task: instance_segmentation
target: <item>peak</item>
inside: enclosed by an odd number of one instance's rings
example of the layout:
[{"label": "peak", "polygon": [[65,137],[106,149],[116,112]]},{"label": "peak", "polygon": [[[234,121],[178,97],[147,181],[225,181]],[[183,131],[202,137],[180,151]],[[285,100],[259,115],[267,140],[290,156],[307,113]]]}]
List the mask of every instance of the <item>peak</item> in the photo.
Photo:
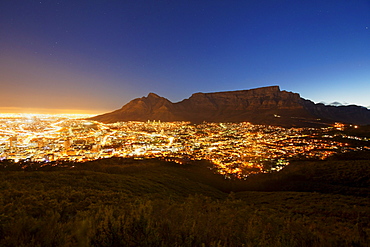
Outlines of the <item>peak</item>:
[{"label": "peak", "polygon": [[160,96],[154,93],[150,92],[147,97],[148,98],[162,98]]},{"label": "peak", "polygon": [[170,102],[169,100],[156,94],[151,92],[151,93],[148,94],[147,97],[143,97],[140,99],[146,102],[153,102],[151,103],[156,102]]}]

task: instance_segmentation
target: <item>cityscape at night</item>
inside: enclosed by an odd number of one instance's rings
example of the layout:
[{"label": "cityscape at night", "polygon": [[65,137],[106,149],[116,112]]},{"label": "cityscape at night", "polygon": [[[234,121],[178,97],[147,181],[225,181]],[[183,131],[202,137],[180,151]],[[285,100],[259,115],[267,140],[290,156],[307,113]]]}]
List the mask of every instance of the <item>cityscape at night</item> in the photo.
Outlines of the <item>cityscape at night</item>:
[{"label": "cityscape at night", "polygon": [[[137,122],[121,122],[110,124],[104,124],[99,122],[76,119],[77,115],[73,118],[69,115],[8,115],[0,120],[1,127],[0,134],[0,160],[8,159],[17,162],[40,162],[44,165],[57,165],[62,163],[57,161],[67,161],[84,162],[98,159],[115,157],[132,158],[159,158],[185,164],[187,160],[209,160],[215,165],[214,170],[228,177],[242,178],[256,173],[277,171],[289,164],[289,160],[304,159],[312,159],[323,160],[334,154],[363,150],[370,150],[370,145],[367,138],[350,136],[340,133],[345,125],[338,123],[334,126],[322,128],[285,128],[272,126],[256,125],[247,122],[237,123],[214,123],[192,124],[188,122],[163,122],[159,121]],[[364,141],[365,145],[361,146],[352,146],[345,142],[349,138]],[[333,135],[334,130],[340,131]],[[28,168],[26,163],[23,169]]]},{"label": "cityscape at night", "polygon": [[370,0],[364,0],[195,0],[109,0],[0,0],[0,246],[13,247],[119,247],[256,247],[370,247]]}]

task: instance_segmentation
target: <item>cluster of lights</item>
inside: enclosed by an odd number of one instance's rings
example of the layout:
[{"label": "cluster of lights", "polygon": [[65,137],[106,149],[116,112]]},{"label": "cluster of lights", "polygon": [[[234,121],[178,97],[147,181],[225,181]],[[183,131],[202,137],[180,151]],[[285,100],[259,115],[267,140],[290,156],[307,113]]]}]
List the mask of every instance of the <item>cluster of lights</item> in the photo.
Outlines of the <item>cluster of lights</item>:
[{"label": "cluster of lights", "polygon": [[[347,145],[339,142],[333,141],[333,137],[328,134],[329,128],[317,129],[309,129],[295,128],[287,129],[279,127],[254,125],[249,123],[206,123],[195,125],[185,122],[162,122],[158,121],[138,122],[126,122],[107,124],[92,121],[80,120],[90,116],[85,114],[60,114],[56,115],[38,114],[1,114],[0,119],[0,159],[11,159],[17,162],[21,160],[40,161],[57,161],[62,160],[85,161],[116,156],[121,157],[137,157],[141,158],[160,157],[180,163],[193,159],[207,159],[214,163],[219,173],[241,177],[251,174],[269,171],[276,171],[289,164],[289,159],[299,157],[324,159],[337,152],[344,152],[352,148]],[[337,123],[334,127],[341,130],[344,125]],[[319,132],[322,138],[316,138]]]}]

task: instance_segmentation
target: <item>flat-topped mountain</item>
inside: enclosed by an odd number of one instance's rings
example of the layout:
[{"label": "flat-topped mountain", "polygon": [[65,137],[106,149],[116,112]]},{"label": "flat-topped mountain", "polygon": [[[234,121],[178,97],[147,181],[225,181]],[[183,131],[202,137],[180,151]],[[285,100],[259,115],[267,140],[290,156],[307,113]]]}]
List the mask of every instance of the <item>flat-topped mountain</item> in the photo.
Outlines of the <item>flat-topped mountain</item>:
[{"label": "flat-topped mountain", "polygon": [[262,124],[288,126],[315,126],[327,123],[340,122],[363,125],[370,124],[370,110],[364,107],[352,105],[350,106],[329,106],[320,103],[316,104],[312,101],[301,98],[299,94],[280,90],[279,86],[272,86],[253,89],[223,92],[207,93],[195,93],[189,98],[176,103],[170,101],[153,93],[149,93],[147,97],[138,98],[131,101],[118,110],[108,113],[96,116],[90,119],[106,123],[110,123],[122,121],[145,121],[150,120],[173,121],[187,121],[198,123],[205,121],[208,122],[241,122],[245,121],[257,124]]}]

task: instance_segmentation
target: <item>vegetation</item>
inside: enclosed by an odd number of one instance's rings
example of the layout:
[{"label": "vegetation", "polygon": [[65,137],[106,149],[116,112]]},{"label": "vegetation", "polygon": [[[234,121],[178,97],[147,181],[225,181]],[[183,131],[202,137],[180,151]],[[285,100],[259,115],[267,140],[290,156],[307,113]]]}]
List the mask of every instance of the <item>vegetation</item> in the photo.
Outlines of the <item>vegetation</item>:
[{"label": "vegetation", "polygon": [[0,246],[370,246],[370,203],[369,199],[370,165],[368,160],[350,160],[308,161],[294,163],[278,173],[257,175],[245,180],[226,180],[221,176],[213,174],[209,169],[211,164],[205,161],[199,161],[184,165],[152,159],[148,160],[122,159],[117,158],[84,163],[66,163],[62,166],[42,166],[3,162],[0,167]]}]

